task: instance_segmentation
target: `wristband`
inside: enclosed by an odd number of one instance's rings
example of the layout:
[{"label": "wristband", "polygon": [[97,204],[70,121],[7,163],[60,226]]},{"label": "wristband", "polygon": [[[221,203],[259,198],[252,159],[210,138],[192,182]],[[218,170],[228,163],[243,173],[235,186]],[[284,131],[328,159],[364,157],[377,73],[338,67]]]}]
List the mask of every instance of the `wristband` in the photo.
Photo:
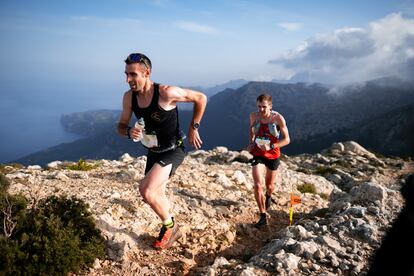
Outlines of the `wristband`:
[{"label": "wristband", "polygon": [[131,139],[130,132],[131,128],[129,125],[126,129],[125,137],[126,136],[129,138],[127,139]]}]

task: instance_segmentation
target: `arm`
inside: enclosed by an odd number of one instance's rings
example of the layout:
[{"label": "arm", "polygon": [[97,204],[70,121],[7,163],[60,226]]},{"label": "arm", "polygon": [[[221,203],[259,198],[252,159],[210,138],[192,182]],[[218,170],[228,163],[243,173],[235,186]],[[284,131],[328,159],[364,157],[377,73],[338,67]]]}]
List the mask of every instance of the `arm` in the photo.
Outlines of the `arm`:
[{"label": "arm", "polygon": [[280,132],[281,132],[283,137],[281,140],[274,144],[274,147],[278,147],[280,148],[285,146],[289,144],[290,142],[290,138],[286,122],[283,116],[279,114],[277,114],[276,119],[276,121],[280,128]]},{"label": "arm", "polygon": [[256,113],[252,112],[249,117],[249,143],[247,149],[248,151],[252,150],[254,145],[254,141],[255,135],[253,127],[254,126],[255,118],[255,114]]},{"label": "arm", "polygon": [[[123,106],[119,121],[117,128],[118,134],[122,136],[128,136],[127,132],[129,127],[129,122],[131,118],[132,114],[132,110],[131,101],[132,93],[129,91],[124,94],[123,98],[123,102],[122,106]],[[134,128],[130,128],[129,130],[129,134],[132,139],[138,139],[141,134],[141,129]]]},{"label": "arm", "polygon": [[198,130],[193,127],[194,123],[200,123],[204,113],[206,107],[207,101],[207,97],[203,93],[189,89],[185,89],[173,86],[169,86],[165,88],[165,93],[163,96],[165,102],[170,106],[176,105],[177,102],[194,102],[193,117],[189,127],[188,135],[189,139],[189,143],[197,149],[201,148],[202,141],[198,132]]}]

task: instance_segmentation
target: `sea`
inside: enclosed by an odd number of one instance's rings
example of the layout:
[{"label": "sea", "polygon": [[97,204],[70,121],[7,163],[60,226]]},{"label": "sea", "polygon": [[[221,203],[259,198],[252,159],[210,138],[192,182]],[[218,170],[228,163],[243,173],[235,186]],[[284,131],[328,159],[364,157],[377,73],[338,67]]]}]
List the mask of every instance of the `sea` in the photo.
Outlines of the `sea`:
[{"label": "sea", "polygon": [[96,87],[86,86],[70,86],[66,87],[54,87],[39,89],[16,90],[10,89],[6,91],[0,91],[0,163],[9,163],[17,159],[38,151],[63,143],[70,142],[82,138],[78,135],[66,132],[60,122],[61,115],[76,112],[101,109],[109,109],[120,110],[121,106],[124,87],[109,87],[97,89]]}]

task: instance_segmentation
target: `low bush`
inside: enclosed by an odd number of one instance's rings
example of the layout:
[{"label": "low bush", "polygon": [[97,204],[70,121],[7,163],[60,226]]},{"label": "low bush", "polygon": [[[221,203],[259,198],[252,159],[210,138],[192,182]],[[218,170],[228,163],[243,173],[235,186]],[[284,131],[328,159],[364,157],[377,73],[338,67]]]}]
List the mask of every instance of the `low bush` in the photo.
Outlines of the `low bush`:
[{"label": "low bush", "polygon": [[335,168],[333,167],[328,166],[324,167],[325,166],[321,166],[317,168],[314,173],[320,175],[325,176],[331,174],[335,174],[337,172]]},{"label": "low bush", "polygon": [[305,183],[301,185],[300,184],[297,188],[299,192],[300,191],[302,193],[309,193],[316,194],[316,189],[314,185],[310,183]]},{"label": "low bush", "polygon": [[10,226],[15,228],[0,226],[0,275],[62,275],[72,272],[76,273],[85,268],[92,265],[96,258],[101,258],[105,256],[105,242],[99,230],[95,227],[95,223],[85,203],[74,197],[70,198],[53,196],[40,200],[32,209],[27,209],[27,200],[21,195],[10,195],[2,193],[0,200],[0,218],[2,223],[5,219],[11,222]]},{"label": "low bush", "polygon": [[80,159],[76,164],[67,166],[67,169],[71,170],[86,171],[94,169],[96,166],[97,165],[88,164],[84,159]]}]

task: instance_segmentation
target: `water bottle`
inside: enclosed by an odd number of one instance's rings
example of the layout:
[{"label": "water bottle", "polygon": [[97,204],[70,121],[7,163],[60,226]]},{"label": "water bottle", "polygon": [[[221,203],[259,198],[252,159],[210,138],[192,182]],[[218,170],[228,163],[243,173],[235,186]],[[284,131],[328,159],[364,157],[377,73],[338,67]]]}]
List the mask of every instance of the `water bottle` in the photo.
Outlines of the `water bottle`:
[{"label": "water bottle", "polygon": [[141,134],[140,138],[136,139],[133,139],[134,142],[138,142],[142,139],[144,130],[145,128],[145,123],[143,118],[142,117],[137,120],[139,121],[136,121],[134,127],[142,130],[142,134]]}]

